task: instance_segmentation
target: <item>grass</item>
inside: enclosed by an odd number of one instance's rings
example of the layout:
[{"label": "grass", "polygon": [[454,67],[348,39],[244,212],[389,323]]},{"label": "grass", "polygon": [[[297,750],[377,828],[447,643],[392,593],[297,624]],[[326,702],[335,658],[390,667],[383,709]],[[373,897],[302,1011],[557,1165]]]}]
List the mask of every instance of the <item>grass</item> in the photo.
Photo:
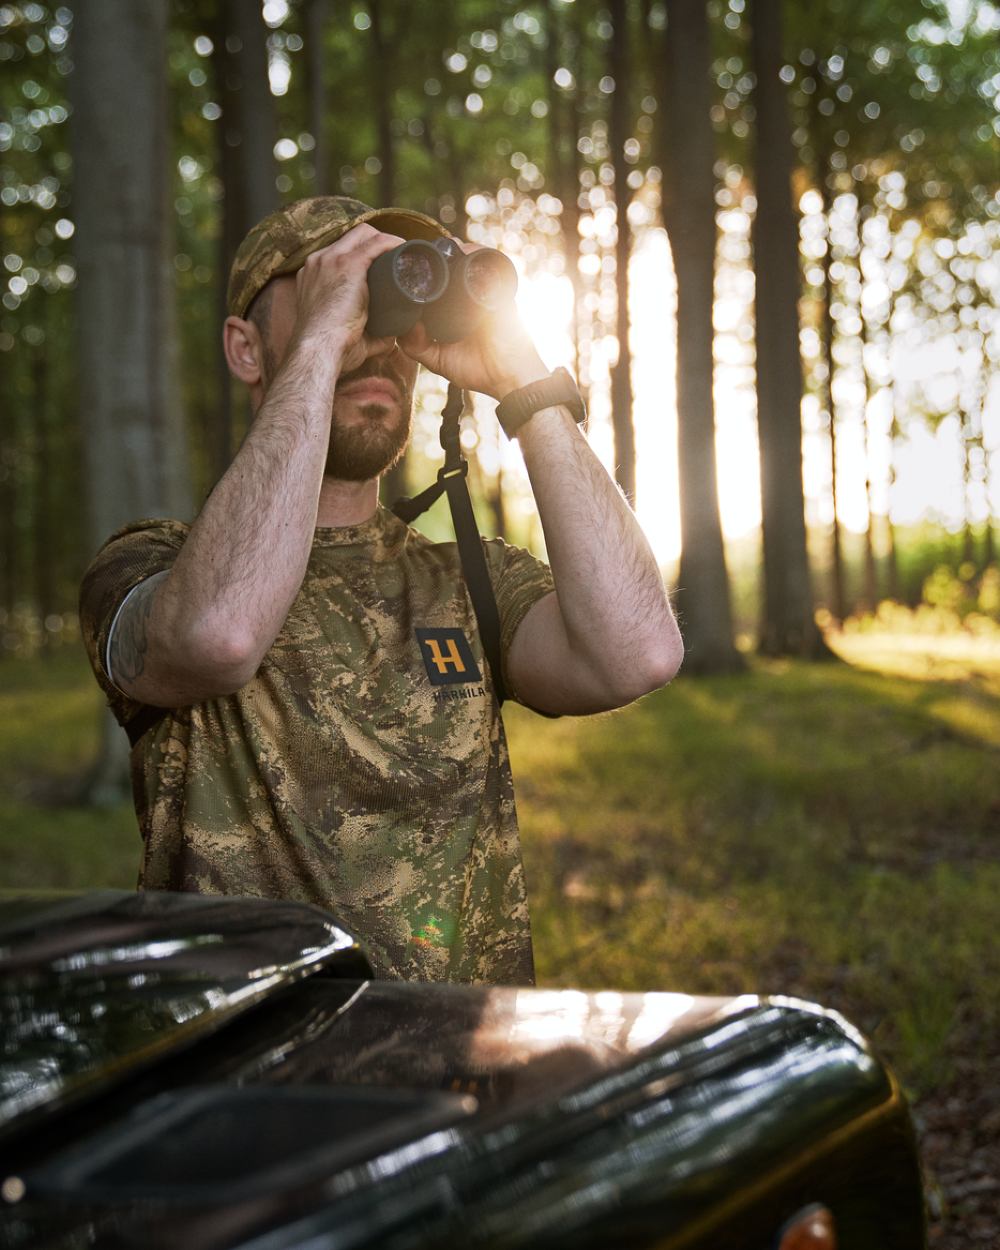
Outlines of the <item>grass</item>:
[{"label": "grass", "polygon": [[[1000,952],[995,935],[1000,863],[1000,655],[927,641],[921,650],[873,633],[840,639],[848,664],[755,662],[747,676],[685,680],[613,716],[545,722],[515,707],[507,715],[528,873],[539,975],[544,984],[715,993],[760,992],[798,995],[839,1009],[872,1036],[918,1095],[950,1079],[955,1057],[982,1054],[1000,1030]],[[131,809],[88,810],[71,797],[96,748],[100,698],[80,656],[67,650],[50,659],[0,663],[0,886],[133,886],[140,848]]]},{"label": "grass", "polygon": [[99,735],[102,700],[82,654],[67,646],[45,660],[4,660],[0,664],[0,889],[44,887],[67,889],[94,887],[134,888],[142,845],[131,804],[98,811],[81,805],[73,798],[96,753]]},{"label": "grass", "polygon": [[1000,658],[973,656],[959,679],[950,654],[944,678],[928,677],[924,654],[908,676],[896,651],[891,674],[877,669],[886,639],[849,639],[850,665],[756,662],[748,676],[683,681],[614,716],[545,724],[516,708],[508,718],[541,981],[551,984],[714,993],[760,992],[798,995],[841,1010],[871,1035],[917,1094],[950,1078],[955,1055],[982,1055],[1000,1029],[995,987],[1000,979],[1000,951],[995,936],[1000,867]]}]

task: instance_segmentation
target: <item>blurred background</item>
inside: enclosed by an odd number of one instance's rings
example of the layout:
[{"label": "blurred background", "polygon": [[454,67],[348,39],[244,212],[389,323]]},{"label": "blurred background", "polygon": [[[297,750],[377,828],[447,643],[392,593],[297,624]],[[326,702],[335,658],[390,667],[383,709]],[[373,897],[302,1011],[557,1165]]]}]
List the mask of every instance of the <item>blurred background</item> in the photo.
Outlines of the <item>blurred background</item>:
[{"label": "blurred background", "polygon": [[[336,193],[429,211],[460,236],[502,248],[519,268],[519,304],[548,364],[573,369],[590,404],[589,439],[634,504],[672,588],[688,653],[675,685],[615,717],[543,724],[514,708],[509,718],[542,981],[548,984],[796,993],[844,1010],[891,1056],[915,1100],[928,1168],[934,1246],[1000,1245],[1000,1021],[995,901],[1000,887],[1000,585],[994,524],[1000,505],[1000,8],[986,0],[567,0],[419,5],[403,0],[88,0],[88,4],[0,4],[0,886],[133,885],[140,848],[127,795],[123,734],[105,721],[78,641],[75,606],[81,570],[114,528],[139,516],[194,516],[246,431],[247,401],[224,371],[220,333],[229,260],[245,230],[271,209],[305,195]],[[545,552],[517,445],[499,436],[491,405],[476,400],[462,432],[481,529]],[[441,380],[422,379],[411,452],[384,487],[387,499],[423,488],[437,471]],[[452,536],[443,501],[418,523],[436,539]]]}]

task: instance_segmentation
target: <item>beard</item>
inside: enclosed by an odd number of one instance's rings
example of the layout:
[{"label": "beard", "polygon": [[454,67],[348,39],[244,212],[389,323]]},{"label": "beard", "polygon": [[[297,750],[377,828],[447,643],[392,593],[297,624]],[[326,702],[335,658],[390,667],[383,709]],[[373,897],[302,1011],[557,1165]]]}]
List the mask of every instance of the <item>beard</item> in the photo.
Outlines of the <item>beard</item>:
[{"label": "beard", "polygon": [[408,398],[405,406],[401,405],[390,421],[386,416],[389,406],[377,403],[364,404],[358,409],[364,421],[348,424],[338,420],[335,408],[331,429],[325,474],[341,481],[360,482],[380,476],[396,465],[404,454],[410,435],[410,409]]},{"label": "beard", "polygon": [[371,361],[341,378],[343,385],[368,377],[386,378],[394,384],[400,396],[398,404],[377,401],[354,406],[360,416],[346,421],[338,411],[338,400],[335,393],[330,436],[325,472],[329,476],[341,481],[360,482],[381,476],[397,464],[405,452],[410,436],[412,412],[412,383],[394,368],[390,360]]}]

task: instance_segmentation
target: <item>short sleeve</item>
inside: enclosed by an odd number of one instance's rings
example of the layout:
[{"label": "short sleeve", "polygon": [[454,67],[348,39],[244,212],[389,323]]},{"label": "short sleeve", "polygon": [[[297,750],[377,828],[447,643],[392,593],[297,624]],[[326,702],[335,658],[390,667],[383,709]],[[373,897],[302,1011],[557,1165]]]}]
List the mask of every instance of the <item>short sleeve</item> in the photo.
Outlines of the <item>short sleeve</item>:
[{"label": "short sleeve", "polygon": [[171,567],[187,536],[189,527],[181,522],[169,520],[144,520],[128,526],[114,534],[99,551],[85,573],[81,586],[79,613],[83,640],[94,674],[119,722],[124,724],[142,705],[124,695],[110,680],[104,664],[109,633],[116,615],[128,594],[139,584],[155,574]]},{"label": "short sleeve", "polygon": [[492,539],[485,543],[489,567],[501,623],[501,649],[504,685],[513,700],[520,701],[511,683],[508,668],[508,656],[510,647],[517,630],[531,607],[555,589],[553,577],[549,566],[524,549],[512,546],[499,539]]}]

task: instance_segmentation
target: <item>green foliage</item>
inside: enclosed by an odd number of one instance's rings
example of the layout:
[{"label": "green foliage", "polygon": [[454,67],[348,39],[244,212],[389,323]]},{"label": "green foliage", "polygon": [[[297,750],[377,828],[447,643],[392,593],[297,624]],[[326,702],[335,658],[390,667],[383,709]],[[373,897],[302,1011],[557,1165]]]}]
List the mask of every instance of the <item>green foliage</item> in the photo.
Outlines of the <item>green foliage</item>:
[{"label": "green foliage", "polygon": [[971,562],[963,562],[956,571],[945,565],[938,566],[923,585],[923,599],[929,606],[940,608],[973,626],[975,617],[991,618],[1000,623],[1000,571],[994,565],[980,573]]}]

